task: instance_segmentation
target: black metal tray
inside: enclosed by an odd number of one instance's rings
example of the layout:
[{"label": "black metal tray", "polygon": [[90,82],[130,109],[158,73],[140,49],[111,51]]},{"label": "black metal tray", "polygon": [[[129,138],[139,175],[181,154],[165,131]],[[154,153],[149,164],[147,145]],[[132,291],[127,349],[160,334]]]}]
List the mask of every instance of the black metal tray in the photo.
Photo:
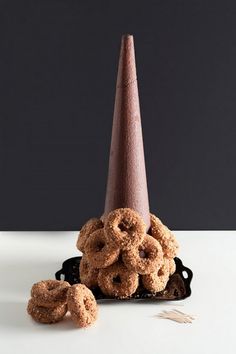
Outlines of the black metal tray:
[{"label": "black metal tray", "polygon": [[[132,296],[125,300],[143,299],[160,300],[181,300],[186,298],[191,295],[191,290],[190,285],[193,275],[192,271],[189,268],[185,267],[180,259],[176,257],[175,259],[176,267],[176,271],[170,278],[164,291],[156,293],[150,293],[140,284],[136,292]],[[57,280],[63,280],[67,281],[72,285],[80,282],[79,272],[79,268],[81,257],[73,257],[63,262],[62,269],[56,272],[55,276]],[[97,300],[103,300],[107,299],[113,300],[114,298],[104,295],[99,288],[91,289],[94,295]],[[116,301],[121,299],[115,299]]]}]

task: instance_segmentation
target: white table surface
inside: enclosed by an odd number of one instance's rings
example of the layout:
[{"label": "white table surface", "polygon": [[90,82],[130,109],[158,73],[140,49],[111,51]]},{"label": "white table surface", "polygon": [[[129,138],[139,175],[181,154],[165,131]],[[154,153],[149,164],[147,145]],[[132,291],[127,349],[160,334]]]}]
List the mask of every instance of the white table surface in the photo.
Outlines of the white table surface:
[{"label": "white table surface", "polygon": [[[194,273],[192,285],[192,296],[182,301],[158,303],[107,303],[99,305],[99,318],[95,325],[87,329],[76,329],[67,316],[66,321],[53,325],[43,325],[33,322],[26,312],[27,302],[32,284],[40,280],[53,278],[55,271],[61,268],[62,260],[78,255],[75,245],[77,234],[73,232],[0,232],[0,353],[5,354],[11,353],[24,354],[51,353],[114,354],[129,353],[142,354],[200,354],[236,354],[236,322],[236,231],[177,231],[176,235],[181,245],[180,257],[185,265],[191,268]],[[191,324],[181,324],[155,317],[161,310],[170,310],[176,308],[187,313],[196,315],[196,320]]]}]

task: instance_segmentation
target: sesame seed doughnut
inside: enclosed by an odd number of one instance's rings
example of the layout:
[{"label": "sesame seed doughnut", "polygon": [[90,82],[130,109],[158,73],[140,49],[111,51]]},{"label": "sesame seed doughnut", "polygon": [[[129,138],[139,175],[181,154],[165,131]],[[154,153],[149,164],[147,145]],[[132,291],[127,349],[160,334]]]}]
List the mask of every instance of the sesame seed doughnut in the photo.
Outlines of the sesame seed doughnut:
[{"label": "sesame seed doughnut", "polygon": [[104,227],[108,238],[109,236],[121,249],[125,249],[130,247],[135,246],[141,243],[143,239],[145,234],[146,226],[144,222],[137,212],[129,208],[121,208],[113,211],[109,213],[105,221]]},{"label": "sesame seed doughnut", "polygon": [[52,308],[66,303],[66,297],[68,288],[69,289],[70,285],[69,283],[65,281],[53,280],[45,280],[37,283],[32,286],[31,293],[32,298],[35,304],[38,306],[48,307],[48,308],[52,307]]},{"label": "sesame seed doughnut", "polygon": [[169,259],[169,275],[173,275],[175,273],[176,269],[176,265],[174,259]]},{"label": "sesame seed doughnut", "polygon": [[90,236],[86,243],[85,248],[85,253],[88,261],[92,267],[97,268],[105,268],[109,266],[114,263],[118,259],[120,250],[118,246],[113,242],[109,242],[105,234],[103,229],[100,229],[93,232]]},{"label": "sesame seed doughnut", "polygon": [[92,218],[86,222],[81,229],[78,237],[76,245],[77,249],[84,253],[85,247],[85,246],[87,239],[90,235],[91,234],[98,229],[104,228],[103,227],[103,223],[100,219],[96,218]]},{"label": "sesame seed doughnut", "polygon": [[94,323],[97,317],[98,309],[96,301],[92,292],[83,284],[74,284],[69,290],[67,296],[68,309],[70,312],[73,320],[75,324],[79,327],[86,327]]},{"label": "sesame seed doughnut", "polygon": [[163,264],[159,270],[152,273],[148,274],[142,276],[142,282],[144,287],[149,291],[153,293],[159,292],[165,289],[167,283],[169,279],[169,264],[168,259],[164,258]]},{"label": "sesame seed doughnut", "polygon": [[122,263],[118,262],[105,269],[99,269],[98,280],[98,284],[103,293],[108,296],[120,298],[126,298],[132,295],[136,290],[138,286],[138,275],[135,271],[128,270]]},{"label": "sesame seed doughnut", "polygon": [[163,255],[162,248],[160,244],[156,239],[149,235],[145,235],[144,239],[140,244],[129,249],[123,251],[122,255],[122,259],[124,263],[127,268],[136,272],[140,274],[148,274],[160,268],[163,262]]},{"label": "sesame seed doughnut", "polygon": [[50,308],[36,305],[33,299],[30,299],[28,303],[27,310],[28,314],[37,322],[47,324],[55,323],[61,321],[65,315],[67,311],[67,306],[66,304],[57,306],[53,308]]},{"label": "sesame seed doughnut", "polygon": [[159,218],[152,214],[150,214],[151,226],[151,235],[160,242],[160,243],[162,247],[164,256],[170,259],[175,257],[177,255],[178,249],[179,247],[176,239],[173,233],[163,224]]},{"label": "sesame seed doughnut", "polygon": [[84,254],[80,262],[79,271],[81,283],[85,284],[88,288],[93,288],[98,286],[97,280],[98,274],[98,269],[94,268],[92,268],[85,255]]}]

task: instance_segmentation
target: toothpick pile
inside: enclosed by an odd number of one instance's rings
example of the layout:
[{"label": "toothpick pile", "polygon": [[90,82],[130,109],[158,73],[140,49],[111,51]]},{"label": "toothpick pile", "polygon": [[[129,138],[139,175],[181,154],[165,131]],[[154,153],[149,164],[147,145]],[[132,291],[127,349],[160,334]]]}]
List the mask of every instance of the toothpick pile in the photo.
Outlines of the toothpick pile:
[{"label": "toothpick pile", "polygon": [[187,314],[186,314],[176,309],[174,309],[170,311],[163,311],[159,314],[158,315],[159,318],[167,319],[180,323],[192,323],[192,321],[196,318],[191,315]]}]

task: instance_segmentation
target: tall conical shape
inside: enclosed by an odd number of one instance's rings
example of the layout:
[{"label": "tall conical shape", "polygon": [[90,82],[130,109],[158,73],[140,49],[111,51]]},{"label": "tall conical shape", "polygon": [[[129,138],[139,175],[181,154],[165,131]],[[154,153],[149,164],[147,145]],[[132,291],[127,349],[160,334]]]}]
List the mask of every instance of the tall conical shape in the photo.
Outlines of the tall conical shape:
[{"label": "tall conical shape", "polygon": [[141,120],[139,102],[134,49],[133,36],[129,35],[124,35],[122,39],[117,80],[112,132],[107,187],[104,216],[114,209],[125,207],[131,208],[137,211],[146,223],[148,230],[150,226],[149,205],[147,184],[143,144]]}]

